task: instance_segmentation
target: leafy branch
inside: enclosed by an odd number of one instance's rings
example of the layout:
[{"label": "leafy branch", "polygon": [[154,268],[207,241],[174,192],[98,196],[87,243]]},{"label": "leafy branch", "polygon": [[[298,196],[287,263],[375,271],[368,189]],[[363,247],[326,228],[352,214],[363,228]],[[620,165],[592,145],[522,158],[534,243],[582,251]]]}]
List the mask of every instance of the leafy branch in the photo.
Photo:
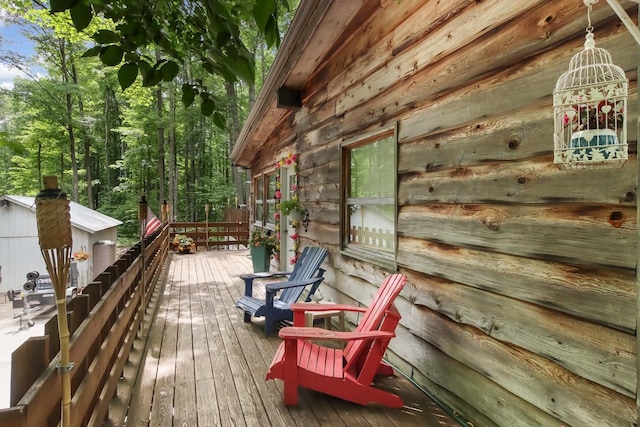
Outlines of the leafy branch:
[{"label": "leafy branch", "polygon": [[[141,76],[143,87],[149,87],[175,79],[186,60],[197,58],[207,72],[220,76],[229,82],[235,82],[239,79],[249,84],[253,84],[255,77],[254,57],[240,38],[240,27],[247,9],[251,9],[253,18],[269,47],[279,45],[280,39],[277,21],[279,7],[289,8],[287,0],[209,0],[187,1],[161,0],[153,2],[146,0],[50,0],[51,13],[69,12],[76,31],[85,31],[97,15],[104,18],[101,22],[112,23],[111,27],[104,26],[91,35],[96,44],[84,53],[84,57],[97,56],[104,65],[118,67],[118,81],[123,90],[129,87]],[[223,107],[201,81],[182,83],[182,100],[185,106],[190,106],[199,96],[201,112],[207,116],[217,113],[213,121],[220,127],[224,127]],[[155,46],[165,57],[157,60],[146,53]]]}]

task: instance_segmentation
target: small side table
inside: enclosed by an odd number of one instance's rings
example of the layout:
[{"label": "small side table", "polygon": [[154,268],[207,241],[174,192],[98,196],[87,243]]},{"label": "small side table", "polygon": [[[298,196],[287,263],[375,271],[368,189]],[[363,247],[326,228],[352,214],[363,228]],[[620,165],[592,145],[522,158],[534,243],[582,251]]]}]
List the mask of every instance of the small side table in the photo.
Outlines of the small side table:
[{"label": "small side table", "polygon": [[[345,315],[343,311],[339,310],[330,310],[328,311],[309,311],[305,312],[305,324],[308,326],[313,326],[315,319],[323,319],[325,329],[331,329],[331,319],[336,316],[338,317],[338,323],[340,332],[345,330]],[[317,304],[322,304],[321,302]]]}]

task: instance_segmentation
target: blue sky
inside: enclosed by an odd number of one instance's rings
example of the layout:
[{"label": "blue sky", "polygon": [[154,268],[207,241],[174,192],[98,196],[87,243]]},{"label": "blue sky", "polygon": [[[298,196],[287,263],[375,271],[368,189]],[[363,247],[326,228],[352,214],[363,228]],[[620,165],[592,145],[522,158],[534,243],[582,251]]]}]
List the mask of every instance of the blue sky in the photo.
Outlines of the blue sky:
[{"label": "blue sky", "polygon": [[[22,35],[20,26],[13,24],[8,24],[2,20],[2,16],[0,14],[0,33],[1,39],[0,50],[16,52],[26,56],[34,55],[34,50],[33,43]],[[0,87],[13,88],[13,77],[20,76],[25,77],[21,72],[14,68],[10,68],[5,64],[0,61]]]}]

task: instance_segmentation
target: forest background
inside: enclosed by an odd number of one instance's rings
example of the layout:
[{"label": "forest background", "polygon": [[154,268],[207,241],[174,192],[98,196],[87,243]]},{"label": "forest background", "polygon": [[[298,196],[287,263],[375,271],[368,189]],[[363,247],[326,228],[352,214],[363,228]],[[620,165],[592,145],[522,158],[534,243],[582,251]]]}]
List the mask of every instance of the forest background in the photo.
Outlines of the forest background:
[{"label": "forest background", "polygon": [[[134,62],[120,53],[118,62],[103,53],[119,52],[104,38],[112,32],[102,32],[103,40],[95,37],[100,28],[117,28],[114,23],[94,17],[84,30],[78,31],[78,12],[50,13],[46,3],[0,0],[5,19],[22,27],[23,33],[35,45],[35,55],[28,56],[0,45],[0,62],[23,71],[29,77],[16,79],[12,89],[0,88],[0,194],[36,195],[41,188],[43,175],[56,175],[71,200],[123,221],[118,236],[135,240],[138,234],[137,210],[140,196],[145,194],[152,210],[159,216],[161,201],[166,200],[171,206],[170,219],[176,221],[204,221],[206,203],[211,206],[209,221],[221,221],[223,208],[247,203],[249,177],[232,167],[229,154],[277,52],[278,43],[293,18],[299,0],[289,0],[277,12],[277,37],[263,27],[269,23],[254,19],[256,5],[266,0],[225,0],[239,29],[239,37],[255,70],[255,78],[235,79],[233,75],[217,72],[193,50],[181,49],[178,60],[172,60],[172,44],[159,42],[136,47],[135,55],[139,59],[139,77],[134,81],[121,71]],[[162,2],[165,11],[177,11],[197,3],[166,1]],[[173,27],[174,34],[162,34],[177,45],[184,41],[178,29]],[[153,71],[164,67],[166,77],[149,81]],[[35,75],[34,68],[45,72]]]}]

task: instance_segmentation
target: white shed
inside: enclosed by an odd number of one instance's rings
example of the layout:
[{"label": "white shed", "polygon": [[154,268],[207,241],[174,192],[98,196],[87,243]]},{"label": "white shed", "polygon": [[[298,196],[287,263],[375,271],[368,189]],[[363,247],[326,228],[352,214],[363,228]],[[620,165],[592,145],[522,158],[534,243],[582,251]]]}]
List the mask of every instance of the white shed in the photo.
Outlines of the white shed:
[{"label": "white shed", "polygon": [[[42,274],[48,273],[39,248],[34,197],[7,195],[0,197],[0,293],[12,289],[21,289],[26,280],[26,273],[36,270]],[[78,272],[78,287],[84,287],[106,268],[115,261],[115,255],[117,236],[117,228],[122,222],[76,203],[70,202],[70,214],[73,245],[72,252],[84,251],[89,254],[88,260],[81,261],[73,260]]]}]

